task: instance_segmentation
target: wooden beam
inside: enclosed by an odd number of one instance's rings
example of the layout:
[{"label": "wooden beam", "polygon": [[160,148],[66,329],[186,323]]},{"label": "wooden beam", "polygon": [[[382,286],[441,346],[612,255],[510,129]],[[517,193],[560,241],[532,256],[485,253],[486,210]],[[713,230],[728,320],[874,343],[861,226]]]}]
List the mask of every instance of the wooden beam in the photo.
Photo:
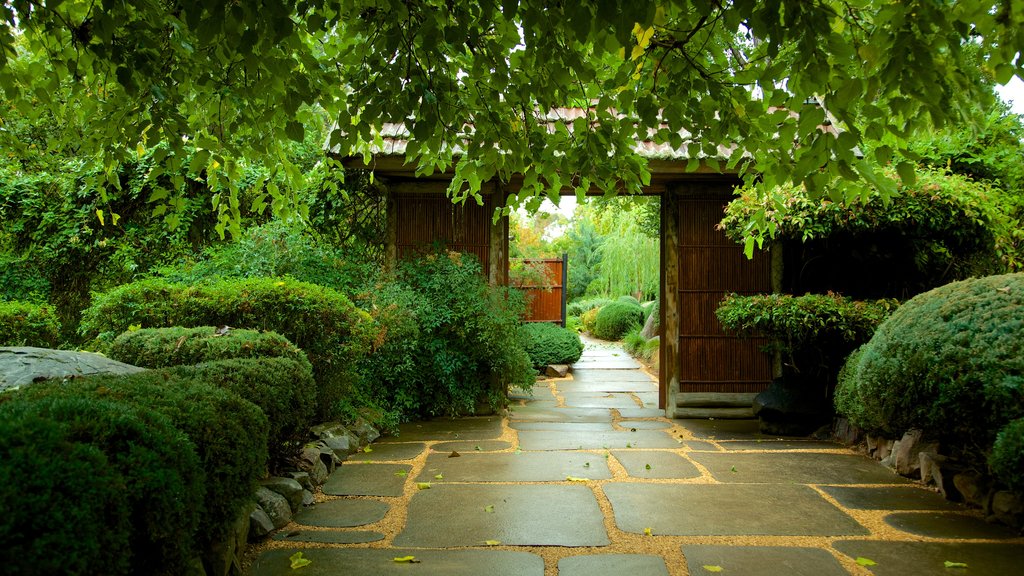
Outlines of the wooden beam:
[{"label": "wooden beam", "polygon": [[664,409],[667,417],[674,418],[676,409],[676,397],[679,392],[680,361],[679,328],[680,295],[679,288],[679,247],[680,243],[678,190],[674,187],[669,187],[661,197],[661,234],[660,323],[661,331],[660,344],[659,407]]},{"label": "wooden beam", "polygon": [[[509,265],[508,261],[509,247],[509,220],[508,216],[502,216],[496,223],[492,219],[490,223],[489,248],[489,262],[488,279],[490,284],[503,286],[508,285],[508,271]],[[493,211],[502,201],[498,193],[490,195],[487,203]]]},{"label": "wooden beam", "polygon": [[387,192],[386,213],[385,248],[385,269],[389,271],[394,271],[398,261],[397,242],[398,234],[397,230],[398,226],[398,218],[397,201],[393,192],[388,187]]}]

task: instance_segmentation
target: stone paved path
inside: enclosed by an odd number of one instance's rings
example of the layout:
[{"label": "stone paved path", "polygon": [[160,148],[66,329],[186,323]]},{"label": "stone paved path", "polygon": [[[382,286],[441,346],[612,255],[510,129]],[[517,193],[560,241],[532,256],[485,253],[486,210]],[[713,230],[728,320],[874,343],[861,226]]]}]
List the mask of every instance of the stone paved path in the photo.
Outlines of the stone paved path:
[{"label": "stone paved path", "polygon": [[[407,424],[397,437],[385,438],[339,468],[326,485],[316,507],[301,514],[259,550],[249,572],[251,576],[504,575],[514,576],[779,575],[1004,575],[1024,573],[1024,539],[896,475],[875,462],[835,444],[760,436],[755,421],[668,421],[657,408],[657,383],[617,346],[589,342],[571,377],[538,383],[532,394],[515,396],[509,415]],[[313,563],[293,571],[288,558],[299,550]],[[945,562],[963,563],[968,567],[947,568]],[[393,561],[411,555],[416,563]]]}]

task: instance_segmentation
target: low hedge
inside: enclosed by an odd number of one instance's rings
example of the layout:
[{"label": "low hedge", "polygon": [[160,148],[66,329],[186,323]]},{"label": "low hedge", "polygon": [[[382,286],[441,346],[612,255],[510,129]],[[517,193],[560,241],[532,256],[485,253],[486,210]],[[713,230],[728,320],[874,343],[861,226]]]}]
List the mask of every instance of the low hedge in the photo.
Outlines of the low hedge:
[{"label": "low hedge", "polygon": [[222,360],[202,363],[192,366],[178,366],[165,371],[176,379],[201,381],[231,391],[259,407],[267,418],[267,436],[269,455],[272,463],[281,464],[294,453],[301,443],[305,440],[315,412],[316,388],[308,362],[282,357]]},{"label": "low hedge", "polygon": [[993,446],[989,459],[989,467],[992,473],[1003,481],[1010,489],[1020,493],[1024,493],[1024,417],[1010,423],[1000,431]]},{"label": "low hedge", "polygon": [[11,574],[184,574],[194,553],[192,545],[203,502],[204,475],[192,442],[159,413],[87,396],[71,396],[7,402],[0,407],[0,500],[5,511],[0,527],[0,561]]},{"label": "low hedge", "polygon": [[580,316],[589,311],[599,308],[612,302],[612,300],[607,298],[594,298],[590,299],[579,299],[566,305],[566,312],[567,316]]},{"label": "low hedge", "polygon": [[39,304],[17,301],[0,302],[0,346],[31,346],[47,348],[54,348],[58,345],[61,326],[53,308],[45,304]]},{"label": "low hedge", "polygon": [[953,449],[962,448],[966,459],[978,459],[967,446],[992,447],[998,433],[1014,420],[1024,417],[1024,273],[985,277],[952,283],[919,295],[902,305],[890,318],[881,324],[870,341],[851,357],[843,371],[836,408],[863,429],[896,435],[915,427],[937,437]]},{"label": "low hedge", "polygon": [[583,313],[580,317],[580,322],[583,330],[589,333],[593,333],[595,329],[596,321],[597,316],[601,308],[593,308]]},{"label": "low hedge", "polygon": [[598,338],[609,341],[618,341],[632,328],[643,323],[644,319],[643,309],[636,303],[617,301],[600,308],[596,316],[592,333]]},{"label": "low hedge", "polygon": [[369,349],[369,316],[356,308],[342,293],[316,285],[287,279],[254,278],[238,280],[228,280],[196,286],[185,286],[154,279],[127,284],[95,297],[92,306],[84,312],[80,330],[86,338],[95,338],[100,343],[108,343],[131,327],[146,328],[179,326],[192,327],[224,325],[279,333],[303,350],[311,361],[318,388],[318,416],[327,419],[336,415],[340,401],[355,380],[354,365]]},{"label": "low hedge", "polygon": [[235,394],[168,369],[158,369],[125,376],[94,376],[75,379],[64,383],[54,382],[37,383],[5,396],[2,400],[93,397],[154,411],[163,415],[194,444],[205,476],[206,494],[202,502],[193,502],[202,512],[197,533],[197,549],[202,550],[225,535],[245,505],[250,502],[257,482],[266,472],[267,450],[267,419],[258,407]]},{"label": "low hedge", "polygon": [[534,367],[539,368],[552,364],[571,364],[579,360],[583,350],[583,345],[578,335],[573,331],[551,323],[544,322],[526,323],[520,330],[520,335],[525,349]]},{"label": "low hedge", "polygon": [[305,365],[312,370],[306,355],[283,336],[274,332],[262,332],[240,329],[231,329],[223,332],[214,327],[207,326],[195,328],[149,328],[125,332],[115,339],[107,354],[114,359],[143,368],[157,368],[182,365],[193,365],[205,362],[230,359],[276,357],[289,358]]}]

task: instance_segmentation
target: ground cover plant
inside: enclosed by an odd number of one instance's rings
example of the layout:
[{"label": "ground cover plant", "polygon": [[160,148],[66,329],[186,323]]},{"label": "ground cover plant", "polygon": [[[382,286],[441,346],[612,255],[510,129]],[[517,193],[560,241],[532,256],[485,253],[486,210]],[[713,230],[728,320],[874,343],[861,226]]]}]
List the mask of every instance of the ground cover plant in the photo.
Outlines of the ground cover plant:
[{"label": "ground cover plant", "polygon": [[60,339],[61,325],[53,308],[45,304],[13,301],[6,302],[0,301],[0,346],[15,346],[56,347]]}]

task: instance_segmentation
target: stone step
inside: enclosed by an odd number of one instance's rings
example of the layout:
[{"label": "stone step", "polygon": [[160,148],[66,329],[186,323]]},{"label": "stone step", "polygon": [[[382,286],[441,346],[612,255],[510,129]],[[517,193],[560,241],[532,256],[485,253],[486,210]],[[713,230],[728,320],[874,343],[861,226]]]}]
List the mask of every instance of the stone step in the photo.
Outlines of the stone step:
[{"label": "stone step", "polygon": [[705,408],[709,407],[750,408],[757,393],[680,393],[676,395],[676,403],[677,407],[701,407]]},{"label": "stone step", "polygon": [[752,419],[754,416],[751,407],[742,408],[736,407],[677,407],[675,410],[674,418],[679,419],[705,419],[709,418],[720,419]]}]

